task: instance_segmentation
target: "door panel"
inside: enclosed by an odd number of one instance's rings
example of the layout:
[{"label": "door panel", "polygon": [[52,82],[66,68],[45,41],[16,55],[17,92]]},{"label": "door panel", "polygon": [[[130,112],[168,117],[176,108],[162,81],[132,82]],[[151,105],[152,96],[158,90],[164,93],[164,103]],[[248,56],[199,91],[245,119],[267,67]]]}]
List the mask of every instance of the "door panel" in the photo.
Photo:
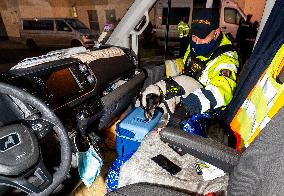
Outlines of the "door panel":
[{"label": "door panel", "polygon": [[70,46],[72,40],[74,36],[73,34],[74,34],[72,30],[66,23],[64,20],[55,20],[56,25],[55,36],[55,41],[56,45],[61,46]]},{"label": "door panel", "polygon": [[48,46],[54,42],[54,21],[52,20],[44,20],[33,19],[29,20],[24,20],[23,23],[23,30],[26,32],[27,38],[31,38],[32,40],[36,42],[37,45],[42,46]]}]

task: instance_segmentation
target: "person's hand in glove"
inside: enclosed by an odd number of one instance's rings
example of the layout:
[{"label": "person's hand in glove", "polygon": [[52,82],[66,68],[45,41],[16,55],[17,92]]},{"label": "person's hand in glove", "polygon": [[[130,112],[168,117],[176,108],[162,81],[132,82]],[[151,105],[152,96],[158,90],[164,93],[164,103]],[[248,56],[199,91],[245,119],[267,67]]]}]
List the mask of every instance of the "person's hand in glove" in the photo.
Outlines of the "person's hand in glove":
[{"label": "person's hand in glove", "polygon": [[181,128],[182,123],[185,119],[189,117],[189,113],[181,104],[170,117],[169,121],[167,125],[167,127],[180,128]]}]

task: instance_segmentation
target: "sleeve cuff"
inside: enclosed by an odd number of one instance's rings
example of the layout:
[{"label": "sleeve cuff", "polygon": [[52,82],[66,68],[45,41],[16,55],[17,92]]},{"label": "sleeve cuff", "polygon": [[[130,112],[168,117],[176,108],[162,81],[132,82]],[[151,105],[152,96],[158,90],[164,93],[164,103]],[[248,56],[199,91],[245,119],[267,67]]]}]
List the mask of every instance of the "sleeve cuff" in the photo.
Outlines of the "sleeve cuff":
[{"label": "sleeve cuff", "polygon": [[183,99],[181,103],[182,105],[190,114],[191,115],[199,113],[201,113],[202,107],[201,103],[199,99],[199,97],[192,93],[187,96],[187,97]]}]

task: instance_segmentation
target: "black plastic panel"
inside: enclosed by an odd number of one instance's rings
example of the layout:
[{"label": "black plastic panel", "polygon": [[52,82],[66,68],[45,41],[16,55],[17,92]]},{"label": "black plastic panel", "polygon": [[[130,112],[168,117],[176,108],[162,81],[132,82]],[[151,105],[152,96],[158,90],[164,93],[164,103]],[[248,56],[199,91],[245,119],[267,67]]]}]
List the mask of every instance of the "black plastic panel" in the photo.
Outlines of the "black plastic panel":
[{"label": "black plastic panel", "polygon": [[[38,73],[29,71],[23,70],[23,73],[18,70],[16,75],[11,75],[8,80],[8,82],[14,85],[27,90],[27,91],[36,96],[44,101],[49,104],[52,109],[55,109],[66,106],[71,102],[78,99],[86,94],[90,92],[95,91],[96,83],[95,77],[89,68],[83,73],[79,70],[79,66],[83,64],[82,62],[71,59],[70,60],[68,65],[66,58],[64,62],[61,67],[59,65],[53,66],[53,69],[49,68],[41,69],[37,68]],[[93,78],[93,82],[91,83],[86,79],[91,76]],[[56,64],[59,62],[52,62]],[[35,71],[37,69],[31,68]],[[40,67],[44,67],[41,64]],[[15,74],[15,71],[11,72]],[[88,66],[84,64],[87,68]]]},{"label": "black plastic panel", "polygon": [[97,79],[97,83],[98,89],[102,90],[104,88],[110,83],[123,77],[128,75],[135,70],[135,67],[126,55],[122,55],[124,56],[119,56],[108,58],[103,59],[99,59],[90,63],[89,66],[96,77]]},{"label": "black plastic panel", "polygon": [[105,128],[111,121],[114,117],[118,115],[125,110],[134,99],[138,95],[141,88],[144,80],[145,79],[145,75],[142,71],[141,73],[137,75],[121,86],[112,92],[102,98],[103,104],[104,102],[104,107],[102,116],[100,120],[99,127],[97,128],[101,129]]},{"label": "black plastic panel", "polygon": [[8,126],[0,128],[0,174],[5,175],[18,175],[25,171],[25,170],[29,168],[37,162],[39,157],[39,150],[37,141],[35,137],[34,133],[30,132],[27,127],[19,124],[18,124]]}]

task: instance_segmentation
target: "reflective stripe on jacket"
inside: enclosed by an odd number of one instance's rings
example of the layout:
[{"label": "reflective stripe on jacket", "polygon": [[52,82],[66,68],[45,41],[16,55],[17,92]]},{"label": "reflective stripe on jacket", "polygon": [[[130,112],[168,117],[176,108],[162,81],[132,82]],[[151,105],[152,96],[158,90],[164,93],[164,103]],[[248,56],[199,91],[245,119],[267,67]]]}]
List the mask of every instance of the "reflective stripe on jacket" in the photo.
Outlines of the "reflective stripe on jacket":
[{"label": "reflective stripe on jacket", "polygon": [[272,61],[270,65],[264,72],[260,78],[257,83],[251,91],[230,124],[231,128],[234,132],[237,139],[237,149],[241,150],[249,145],[272,118],[284,105],[284,84],[277,83],[276,79],[284,66],[284,46],[283,44],[276,54]]},{"label": "reflective stripe on jacket", "polygon": [[188,24],[182,21],[178,24],[178,32],[179,38],[187,37],[189,33],[190,29]]},{"label": "reflective stripe on jacket", "polygon": [[[210,109],[215,109],[223,106],[227,106],[231,101],[233,96],[233,92],[236,86],[236,77],[238,66],[239,66],[238,55],[236,51],[228,51],[223,53],[211,60],[206,63],[206,68],[203,70],[201,75],[198,80],[203,84],[204,88],[199,89],[190,94],[182,102],[184,106],[189,110],[191,114],[207,112]],[[219,46],[222,46],[232,44],[227,37],[223,33],[223,37]],[[223,76],[220,71],[225,69],[226,70],[230,70],[231,74],[230,77]],[[190,44],[184,57],[183,61],[186,62],[189,57],[190,53]],[[210,60],[210,57],[207,58],[203,56],[198,56],[196,57],[202,61]]]}]

